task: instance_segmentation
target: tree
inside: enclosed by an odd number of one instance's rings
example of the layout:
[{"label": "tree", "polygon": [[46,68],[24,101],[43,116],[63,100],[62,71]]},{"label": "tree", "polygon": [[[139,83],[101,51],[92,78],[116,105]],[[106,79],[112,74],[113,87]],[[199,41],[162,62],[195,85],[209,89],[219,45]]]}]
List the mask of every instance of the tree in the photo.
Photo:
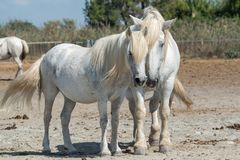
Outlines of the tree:
[{"label": "tree", "polygon": [[187,0],[187,3],[189,7],[191,15],[191,17],[195,18],[196,17],[213,17],[214,15],[215,6],[215,2],[210,0]]},{"label": "tree", "polygon": [[142,15],[142,9],[149,5],[151,0],[89,0],[91,1],[86,0],[85,3],[85,7],[84,11],[85,15],[85,19],[88,24],[92,26],[96,26],[101,27],[111,25],[109,26],[114,26],[122,24],[127,25],[128,25],[129,21],[129,14],[140,17],[138,16]]},{"label": "tree", "polygon": [[102,26],[107,25],[107,18],[105,14],[105,0],[89,0],[91,1],[86,0],[85,3],[85,7],[84,11],[86,19],[85,17],[85,19],[88,24],[92,26]]},{"label": "tree", "polygon": [[220,2],[217,10],[216,13],[217,16],[224,16],[231,17],[240,16],[240,0],[221,0]]},{"label": "tree", "polygon": [[214,16],[215,4],[216,4],[215,1],[207,0],[156,0],[151,4],[154,6],[162,13],[164,17],[169,18],[177,17],[178,18],[190,17],[194,18],[203,17],[212,17]]},{"label": "tree", "polygon": [[154,1],[153,1],[152,5],[158,9],[163,16],[164,17],[167,19],[176,17],[178,18],[182,18],[190,15],[190,12],[188,4],[187,5],[186,0],[156,0]]},{"label": "tree", "polygon": [[9,22],[5,24],[3,28],[16,31],[37,31],[38,29],[37,27],[30,22],[26,21],[16,20],[13,20],[9,21]]}]

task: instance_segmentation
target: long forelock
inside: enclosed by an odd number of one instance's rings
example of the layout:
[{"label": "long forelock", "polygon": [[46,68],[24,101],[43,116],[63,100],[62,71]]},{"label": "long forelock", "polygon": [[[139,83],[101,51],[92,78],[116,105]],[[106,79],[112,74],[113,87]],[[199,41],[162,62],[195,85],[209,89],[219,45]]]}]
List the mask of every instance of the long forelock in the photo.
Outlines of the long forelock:
[{"label": "long forelock", "polygon": [[151,7],[147,7],[144,11],[143,20],[142,26],[140,27],[144,28],[146,27],[148,28],[148,32],[145,38],[148,44],[149,49],[151,49],[155,43],[159,38],[160,33],[161,35],[162,22],[164,22],[164,20],[161,14],[155,8]]},{"label": "long forelock", "polygon": [[138,31],[136,32],[132,32],[131,39],[131,47],[133,48],[131,48],[134,60],[136,64],[140,64],[146,56],[148,53],[148,48],[147,43],[142,33],[140,32],[142,31]]},{"label": "long forelock", "polygon": [[155,16],[156,18],[162,22],[164,22],[165,21],[163,17],[159,11],[155,8],[151,6],[148,7],[144,9],[143,19],[148,16],[151,15]]},{"label": "long forelock", "polygon": [[[169,40],[170,32],[167,30],[163,32],[162,29],[162,25],[165,20],[164,19],[160,12],[155,8],[151,6],[148,7],[144,9],[143,22],[143,27],[147,26],[148,28],[148,34],[146,38],[147,42],[148,42],[149,48],[151,48],[159,38],[159,35],[162,34],[163,34],[164,38],[164,44],[163,48],[164,60],[165,61],[166,56],[168,48],[169,42]],[[156,22],[157,20],[158,22],[158,23]]]}]

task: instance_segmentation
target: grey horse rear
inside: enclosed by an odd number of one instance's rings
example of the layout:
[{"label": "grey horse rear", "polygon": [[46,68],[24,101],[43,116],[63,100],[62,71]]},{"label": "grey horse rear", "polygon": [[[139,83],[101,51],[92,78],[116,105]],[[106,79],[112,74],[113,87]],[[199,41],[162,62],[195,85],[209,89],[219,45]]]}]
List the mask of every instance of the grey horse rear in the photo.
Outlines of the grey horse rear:
[{"label": "grey horse rear", "polygon": [[25,58],[26,56],[29,52],[29,48],[25,40],[23,40],[17,37],[7,37],[3,38],[0,38],[0,60],[4,60],[8,59],[12,57],[14,59],[18,66],[18,70],[15,76],[16,77],[21,74],[23,73],[23,67],[22,62]]}]

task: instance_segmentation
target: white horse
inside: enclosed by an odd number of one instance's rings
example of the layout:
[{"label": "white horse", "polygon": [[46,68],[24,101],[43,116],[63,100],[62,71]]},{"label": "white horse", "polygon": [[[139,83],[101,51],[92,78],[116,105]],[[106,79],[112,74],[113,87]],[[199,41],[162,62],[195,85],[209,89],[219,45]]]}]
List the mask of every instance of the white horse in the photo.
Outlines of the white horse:
[{"label": "white horse", "polygon": [[[177,73],[179,68],[180,60],[180,54],[177,45],[175,41],[168,30],[176,20],[171,20],[165,21],[159,12],[155,8],[149,7],[145,9],[143,20],[139,19],[135,17],[131,17],[133,20],[136,26],[142,26],[140,27],[148,26],[148,34],[146,38],[149,45],[149,51],[147,65],[148,63],[147,69],[148,67],[147,73],[148,77],[147,86],[153,88],[157,85],[157,89],[154,89],[154,94],[150,100],[150,111],[152,116],[152,120],[151,131],[149,138],[149,143],[152,145],[159,144],[159,148],[160,152],[166,152],[171,143],[170,140],[168,128],[168,119],[170,112],[169,106],[169,102],[171,103],[173,95],[173,92],[188,106],[192,104],[191,99],[187,95],[181,83],[177,78]],[[134,125],[133,136],[136,142],[137,125],[135,107],[136,107],[132,93],[129,89],[126,96],[129,101],[129,108],[134,118]],[[159,102],[161,103],[159,112],[161,117],[162,127],[161,134],[160,131],[160,126],[158,120],[158,106]],[[144,148],[141,153],[144,154]],[[160,136],[160,142],[158,141]],[[137,144],[135,142],[134,146]]]},{"label": "white horse", "polygon": [[18,66],[18,70],[15,77],[23,73],[23,66],[21,61],[26,57],[26,54],[28,54],[29,50],[28,46],[25,40],[23,40],[17,37],[6,37],[4,38],[0,38],[0,60],[10,59],[8,58],[12,57],[14,59]]},{"label": "white horse", "polygon": [[[102,132],[100,149],[101,147],[100,155],[116,154],[121,152],[117,138],[117,132],[119,120],[119,108],[124,98],[126,90],[130,86],[137,89],[137,86],[142,86],[146,80],[145,67],[145,61],[148,51],[148,47],[144,37],[147,33],[147,29],[140,31],[133,32],[129,29],[119,34],[109,36],[99,39],[92,48],[86,48],[71,44],[61,44],[56,46],[50,50],[40,59],[32,65],[32,67],[12,82],[7,90],[1,104],[11,104],[17,102],[21,102],[25,104],[31,103],[31,99],[34,91],[40,85],[39,93],[43,92],[45,99],[44,122],[44,128],[43,151],[47,153],[51,152],[49,145],[49,125],[51,118],[52,106],[55,98],[59,91],[64,95],[64,106],[61,115],[62,130],[64,142],[64,146],[70,154],[76,152],[76,148],[72,144],[69,133],[69,123],[71,114],[77,102],[89,104],[98,101],[98,108],[100,115],[100,124]],[[112,128],[111,151],[108,148],[107,137],[106,139],[108,119],[107,110],[107,101],[111,101],[112,120],[111,118]]]}]

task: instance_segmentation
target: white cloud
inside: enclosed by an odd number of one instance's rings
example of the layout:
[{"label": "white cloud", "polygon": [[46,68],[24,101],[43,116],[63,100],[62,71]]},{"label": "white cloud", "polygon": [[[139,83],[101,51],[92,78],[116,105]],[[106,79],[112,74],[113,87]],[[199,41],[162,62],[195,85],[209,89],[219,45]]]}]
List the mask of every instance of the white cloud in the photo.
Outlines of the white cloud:
[{"label": "white cloud", "polygon": [[25,6],[30,4],[32,1],[33,0],[15,0],[15,2],[17,5],[21,5]]}]

